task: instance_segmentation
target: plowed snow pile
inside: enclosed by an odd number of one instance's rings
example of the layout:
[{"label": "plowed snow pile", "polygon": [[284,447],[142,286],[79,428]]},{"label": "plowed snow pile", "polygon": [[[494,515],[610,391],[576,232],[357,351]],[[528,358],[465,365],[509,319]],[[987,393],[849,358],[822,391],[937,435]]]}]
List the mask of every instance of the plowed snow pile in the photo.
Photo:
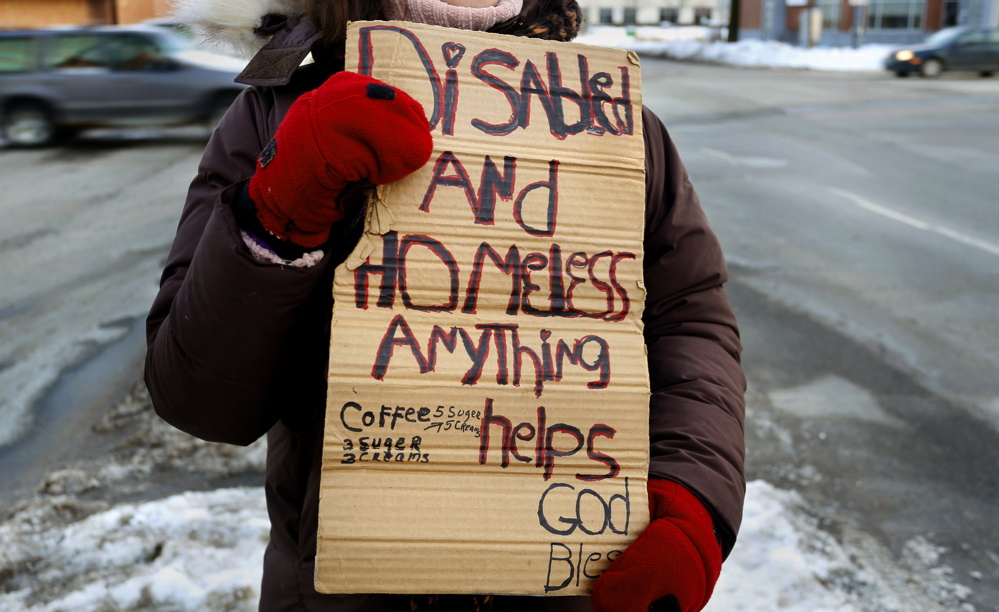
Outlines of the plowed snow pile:
[{"label": "plowed snow pile", "polygon": [[[145,502],[112,504],[107,501],[123,494],[149,495],[148,483],[163,469],[221,476],[261,471],[264,449],[260,442],[246,449],[203,443],[169,428],[154,416],[140,385],[127,400],[112,409],[96,429],[135,428],[114,453],[52,473],[39,486],[37,496],[12,510],[0,527],[0,610],[99,612],[118,610],[256,610],[263,555],[269,529],[263,492],[259,487],[226,488],[202,492],[187,492]],[[940,561],[947,552],[921,537],[908,544],[901,565],[870,538],[841,525],[845,545],[822,529],[798,494],[758,481],[749,483],[742,530],[738,544],[725,566],[708,611],[717,612],[775,610],[795,612],[830,612],[975,610],[964,602],[971,591],[951,581],[951,570]]]}]

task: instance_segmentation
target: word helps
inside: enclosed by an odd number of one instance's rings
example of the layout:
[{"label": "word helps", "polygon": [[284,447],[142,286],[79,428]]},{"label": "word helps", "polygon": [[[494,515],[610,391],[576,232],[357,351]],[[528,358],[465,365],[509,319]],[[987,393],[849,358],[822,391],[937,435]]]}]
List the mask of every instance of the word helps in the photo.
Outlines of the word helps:
[{"label": "word helps", "polygon": [[[579,428],[565,423],[547,424],[547,413],[544,405],[537,408],[537,424],[523,422],[514,426],[508,418],[493,412],[493,398],[487,398],[481,427],[479,463],[486,464],[489,456],[492,426],[498,426],[501,433],[499,440],[501,468],[505,469],[509,466],[511,456],[519,462],[528,463],[534,462],[536,468],[543,468],[543,477],[546,481],[551,478],[557,457],[569,457],[580,451],[586,445],[586,457],[607,467],[608,471],[600,475],[576,474],[576,479],[584,481],[597,481],[615,477],[620,471],[620,466],[614,458],[595,449],[595,442],[598,437],[613,438],[616,432],[613,428],[603,424],[592,424],[585,438]],[[529,455],[524,455],[517,442],[534,442]],[[556,436],[563,440],[567,438],[571,441],[571,448],[556,448]]]}]

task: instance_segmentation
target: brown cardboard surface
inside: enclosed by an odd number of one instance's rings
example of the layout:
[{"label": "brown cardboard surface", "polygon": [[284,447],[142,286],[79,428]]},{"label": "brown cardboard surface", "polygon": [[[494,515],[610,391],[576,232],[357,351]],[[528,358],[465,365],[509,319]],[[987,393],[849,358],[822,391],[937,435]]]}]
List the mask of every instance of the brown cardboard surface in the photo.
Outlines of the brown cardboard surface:
[{"label": "brown cardboard surface", "polygon": [[347,262],[336,270],[315,588],[323,592],[581,594],[648,523],[647,497],[649,384],[641,318],[644,300],[641,265],[645,194],[640,78],[637,56],[624,51],[395,22],[359,22],[348,29],[347,66],[405,90],[425,106],[436,145],[428,165],[401,181],[380,187],[369,208],[366,233]]}]

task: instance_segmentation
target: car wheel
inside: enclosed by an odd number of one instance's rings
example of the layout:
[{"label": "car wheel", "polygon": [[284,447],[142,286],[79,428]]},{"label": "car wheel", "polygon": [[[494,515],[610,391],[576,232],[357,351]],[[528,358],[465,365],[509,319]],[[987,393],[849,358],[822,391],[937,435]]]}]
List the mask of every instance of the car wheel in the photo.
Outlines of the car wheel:
[{"label": "car wheel", "polygon": [[988,78],[989,77],[993,76],[994,72],[992,71],[982,71],[978,74],[982,77]]},{"label": "car wheel", "polygon": [[944,65],[939,59],[931,58],[925,61],[922,66],[921,71],[922,76],[928,78],[936,78],[940,76],[944,70]]},{"label": "car wheel", "polygon": [[49,111],[42,104],[30,102],[14,103],[3,115],[2,130],[3,136],[11,145],[25,147],[36,147],[45,145],[53,141],[57,133],[57,129]]}]

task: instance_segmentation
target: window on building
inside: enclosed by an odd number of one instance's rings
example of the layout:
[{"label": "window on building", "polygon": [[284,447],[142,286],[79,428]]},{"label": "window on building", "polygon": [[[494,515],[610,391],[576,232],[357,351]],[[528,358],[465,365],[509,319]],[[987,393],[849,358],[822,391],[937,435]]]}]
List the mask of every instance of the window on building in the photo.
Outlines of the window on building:
[{"label": "window on building", "polygon": [[960,0],[947,0],[944,6],[944,10],[942,28],[958,26],[958,18],[959,14]]},{"label": "window on building", "polygon": [[871,0],[868,9],[868,29],[921,29],[925,7],[925,0]]},{"label": "window on building", "polygon": [[95,69],[110,68],[110,59],[107,52],[106,45],[108,37],[90,34],[82,35],[70,34],[57,36],[50,42],[44,58],[44,64],[48,67],[55,69]]},{"label": "window on building", "polygon": [[609,25],[613,23],[613,8],[601,8],[599,12],[600,22],[602,24]]},{"label": "window on building", "polygon": [[819,6],[823,16],[823,29],[828,30],[838,30],[840,21],[841,4],[840,0],[820,0]]},{"label": "window on building", "polygon": [[712,8],[695,8],[694,15],[694,22],[698,25],[702,25],[710,21],[712,13]]},{"label": "window on building", "polygon": [[624,25],[633,25],[637,23],[636,9],[633,7],[628,7],[623,9]]},{"label": "window on building", "polygon": [[883,29],[907,29],[909,26],[909,4],[906,2],[883,2],[880,7],[880,22],[879,27]]},{"label": "window on building", "polygon": [[678,22],[679,12],[678,8],[660,8],[660,23],[671,23],[675,24]]},{"label": "window on building", "polygon": [[0,38],[0,73],[8,73],[25,72],[31,70],[34,66],[34,43],[33,39],[25,37],[26,38]]}]

